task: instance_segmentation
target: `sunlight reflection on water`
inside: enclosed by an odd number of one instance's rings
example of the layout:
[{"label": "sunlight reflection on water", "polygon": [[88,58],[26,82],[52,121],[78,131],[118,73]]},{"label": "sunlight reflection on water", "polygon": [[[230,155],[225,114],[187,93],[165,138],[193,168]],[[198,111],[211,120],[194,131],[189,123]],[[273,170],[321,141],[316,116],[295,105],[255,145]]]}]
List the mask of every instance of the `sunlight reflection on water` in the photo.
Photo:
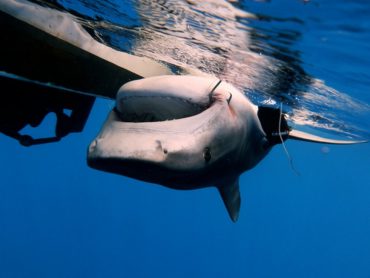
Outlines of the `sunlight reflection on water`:
[{"label": "sunlight reflection on water", "polygon": [[[277,104],[283,102],[285,111],[290,114],[290,119],[294,124],[310,126],[334,135],[345,135],[349,137],[370,137],[368,119],[370,115],[370,106],[355,99],[326,85],[323,81],[309,75],[304,68],[304,64],[311,61],[302,61],[302,50],[297,46],[304,36],[303,32],[306,18],[269,16],[247,12],[243,1],[234,4],[221,0],[195,1],[145,1],[90,1],[86,0],[74,1],[59,1],[58,8],[67,10],[75,15],[97,39],[115,48],[135,55],[148,57],[169,65],[175,74],[182,74],[181,68],[189,69],[188,72],[202,72],[214,75],[233,84],[245,92],[252,101],[259,104],[271,99]],[[310,3],[299,3],[304,7],[309,7]],[[55,1],[41,1],[47,4]]]}]

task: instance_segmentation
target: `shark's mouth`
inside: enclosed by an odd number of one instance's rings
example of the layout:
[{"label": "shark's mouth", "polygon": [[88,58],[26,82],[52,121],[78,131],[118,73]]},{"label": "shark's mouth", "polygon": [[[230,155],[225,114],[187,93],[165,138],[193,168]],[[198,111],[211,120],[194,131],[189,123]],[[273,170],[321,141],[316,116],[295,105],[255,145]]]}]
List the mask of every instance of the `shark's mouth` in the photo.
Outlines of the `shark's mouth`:
[{"label": "shark's mouth", "polygon": [[185,76],[179,78],[175,78],[167,76],[158,76],[134,82],[129,82],[120,88],[117,94],[116,111],[122,122],[140,123],[151,122],[159,122],[177,120],[198,115],[211,107],[213,102],[211,94],[221,82],[216,79],[205,79],[201,77]]},{"label": "shark's mouth", "polygon": [[116,111],[120,118],[124,122],[156,122],[180,119],[197,115],[206,110],[210,106],[203,103],[197,103],[185,98],[162,95],[161,96],[145,95],[125,95],[120,100],[120,105],[117,104]]}]

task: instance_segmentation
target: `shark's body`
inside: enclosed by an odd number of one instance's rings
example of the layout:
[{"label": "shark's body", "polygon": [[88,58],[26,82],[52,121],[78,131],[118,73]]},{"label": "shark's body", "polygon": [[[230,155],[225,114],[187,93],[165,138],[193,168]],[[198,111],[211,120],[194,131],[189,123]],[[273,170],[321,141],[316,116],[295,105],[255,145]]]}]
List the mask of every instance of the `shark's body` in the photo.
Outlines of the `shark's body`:
[{"label": "shark's body", "polygon": [[258,107],[254,105],[241,93],[230,84],[223,82],[212,92],[218,79],[189,76],[162,76],[126,83],[118,92],[116,109],[111,112],[105,125],[96,140],[89,146],[88,163],[92,167],[177,189],[193,189],[210,186],[215,186],[219,189],[231,217],[235,221],[238,217],[240,202],[238,179],[241,173],[255,166],[268,152],[272,146],[269,142],[257,116]]},{"label": "shark's body", "polygon": [[238,218],[240,206],[239,177],[243,172],[252,168],[260,162],[275,144],[281,143],[289,137],[295,139],[337,144],[348,144],[357,142],[331,140],[291,130],[280,110],[255,106],[239,91],[231,85],[213,78],[194,76],[158,76],[129,82],[122,86],[117,95],[116,106],[110,114],[100,133],[90,146],[88,153],[88,164],[94,168],[123,175],[144,181],[160,184],[175,189],[193,189],[214,186],[218,188],[231,218],[234,222]]}]

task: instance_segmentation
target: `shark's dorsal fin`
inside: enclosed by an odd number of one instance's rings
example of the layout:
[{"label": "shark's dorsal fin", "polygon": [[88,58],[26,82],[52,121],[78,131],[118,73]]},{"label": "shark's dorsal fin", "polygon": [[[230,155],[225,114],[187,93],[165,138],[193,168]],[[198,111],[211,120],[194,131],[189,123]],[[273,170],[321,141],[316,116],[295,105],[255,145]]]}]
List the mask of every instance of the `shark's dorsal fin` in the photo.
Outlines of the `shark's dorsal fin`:
[{"label": "shark's dorsal fin", "polygon": [[234,179],[231,183],[225,184],[221,184],[217,187],[219,191],[226,208],[232,221],[235,222],[238,220],[240,208],[241,201],[239,187],[239,178]]}]

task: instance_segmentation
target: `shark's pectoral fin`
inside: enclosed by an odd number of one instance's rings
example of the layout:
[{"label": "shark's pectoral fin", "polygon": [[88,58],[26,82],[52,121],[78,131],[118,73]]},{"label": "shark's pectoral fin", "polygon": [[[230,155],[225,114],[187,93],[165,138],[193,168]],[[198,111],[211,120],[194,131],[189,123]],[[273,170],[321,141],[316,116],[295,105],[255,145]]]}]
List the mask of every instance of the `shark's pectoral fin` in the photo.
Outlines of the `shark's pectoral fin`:
[{"label": "shark's pectoral fin", "polygon": [[228,184],[222,184],[217,186],[223,201],[229,214],[229,215],[233,222],[235,222],[238,220],[241,202],[239,187],[239,178],[237,178]]}]

